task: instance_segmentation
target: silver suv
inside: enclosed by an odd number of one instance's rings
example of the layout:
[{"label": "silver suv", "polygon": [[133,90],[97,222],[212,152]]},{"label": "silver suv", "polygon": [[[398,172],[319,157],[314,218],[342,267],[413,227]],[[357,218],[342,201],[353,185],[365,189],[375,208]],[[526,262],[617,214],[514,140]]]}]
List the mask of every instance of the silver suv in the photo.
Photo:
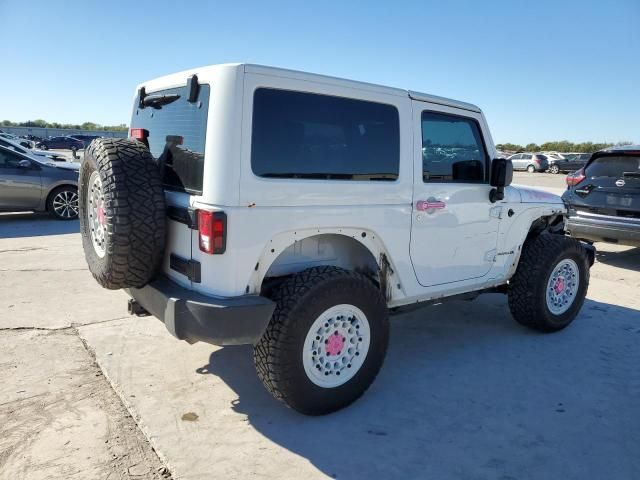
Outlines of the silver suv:
[{"label": "silver suv", "polygon": [[544,154],[520,153],[511,156],[507,159],[511,160],[514,170],[525,170],[530,173],[539,172],[544,172],[548,167],[548,159]]}]

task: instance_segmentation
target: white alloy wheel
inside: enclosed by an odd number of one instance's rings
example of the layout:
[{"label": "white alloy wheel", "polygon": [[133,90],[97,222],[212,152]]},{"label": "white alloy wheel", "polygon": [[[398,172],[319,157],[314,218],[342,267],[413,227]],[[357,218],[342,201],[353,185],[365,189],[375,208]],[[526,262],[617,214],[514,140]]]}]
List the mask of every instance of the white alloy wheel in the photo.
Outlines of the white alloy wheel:
[{"label": "white alloy wheel", "polygon": [[101,180],[98,172],[94,171],[89,178],[86,209],[87,213],[87,218],[92,242],[95,252],[99,258],[104,258],[106,251],[105,247],[106,235],[106,215],[104,203],[104,197]]},{"label": "white alloy wheel", "polygon": [[305,372],[308,377],[315,385],[325,388],[335,388],[349,381],[359,370],[363,365],[369,349],[371,338],[370,327],[366,316],[362,310],[355,306],[347,304],[342,304],[331,307],[320,315],[312,324],[306,336],[303,348],[302,357]]},{"label": "white alloy wheel", "polygon": [[560,315],[564,313],[571,307],[575,300],[578,292],[580,281],[580,276],[578,266],[574,260],[568,259],[563,259],[556,265],[549,278],[546,290],[546,303],[550,312],[555,315]]}]

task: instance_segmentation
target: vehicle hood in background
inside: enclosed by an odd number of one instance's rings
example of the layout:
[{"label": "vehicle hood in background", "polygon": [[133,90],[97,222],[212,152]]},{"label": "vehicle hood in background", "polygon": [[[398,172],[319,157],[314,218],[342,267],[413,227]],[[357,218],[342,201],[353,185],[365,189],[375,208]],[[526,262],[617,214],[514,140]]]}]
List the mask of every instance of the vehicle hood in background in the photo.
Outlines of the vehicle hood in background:
[{"label": "vehicle hood in background", "polygon": [[80,163],[76,162],[57,162],[55,163],[51,161],[47,162],[46,161],[46,165],[54,167],[63,170],[79,171],[80,165]]}]

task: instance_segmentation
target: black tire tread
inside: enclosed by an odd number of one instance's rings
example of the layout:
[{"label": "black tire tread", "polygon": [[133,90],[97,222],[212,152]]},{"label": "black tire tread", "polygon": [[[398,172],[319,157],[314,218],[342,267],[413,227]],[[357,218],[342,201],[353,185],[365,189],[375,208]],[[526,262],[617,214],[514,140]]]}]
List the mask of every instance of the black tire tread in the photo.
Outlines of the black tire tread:
[{"label": "black tire tread", "polygon": [[[539,293],[545,291],[548,272],[551,265],[557,263],[561,256],[574,253],[585,261],[585,267],[580,280],[583,284],[585,293],[589,280],[589,269],[586,250],[578,240],[566,236],[551,234],[542,234],[525,241],[517,269],[508,286],[508,302],[510,310],[515,320],[519,323],[533,329],[544,332],[553,332],[565,327],[566,325],[556,325],[547,321]],[[584,296],[574,301],[576,306],[581,306]]]},{"label": "black tire tread", "polygon": [[[80,215],[85,253],[91,271],[95,279],[105,288],[117,289],[143,286],[151,280],[158,269],[164,254],[166,230],[166,209],[162,182],[157,165],[147,148],[136,140],[103,138],[92,141],[86,151],[80,174]],[[104,193],[107,228],[106,256],[101,260],[95,255],[87,227],[85,198],[88,180],[93,170],[92,159],[100,173]],[[95,265],[104,259],[108,265]]]},{"label": "black tire tread", "polygon": [[[299,320],[290,313],[303,305],[316,288],[324,284],[333,284],[324,294],[330,296],[335,292],[334,287],[341,291],[350,284],[354,287],[359,286],[366,282],[371,285],[370,301],[386,311],[386,304],[382,296],[370,279],[359,273],[332,266],[323,266],[308,269],[292,276],[273,292],[272,299],[277,303],[271,320],[261,339],[254,348],[254,362],[258,376],[268,391],[276,398],[297,410],[312,415],[328,413],[329,410],[315,411],[306,410],[297,406],[289,393],[294,386],[292,376],[290,375],[291,359],[286,355],[287,347],[291,345],[292,340],[288,334],[292,329],[294,323]],[[358,395],[350,401],[354,401],[365,392],[366,388]],[[385,325],[388,326],[388,318],[384,317]],[[341,280],[340,285],[335,284],[337,280]],[[386,343],[382,355],[386,352]]]}]

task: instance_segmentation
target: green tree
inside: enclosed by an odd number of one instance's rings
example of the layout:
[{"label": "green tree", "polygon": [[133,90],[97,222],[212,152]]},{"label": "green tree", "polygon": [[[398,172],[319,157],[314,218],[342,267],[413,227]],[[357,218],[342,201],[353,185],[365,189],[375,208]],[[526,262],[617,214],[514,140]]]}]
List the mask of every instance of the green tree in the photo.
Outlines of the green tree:
[{"label": "green tree", "polygon": [[537,144],[533,143],[530,143],[525,146],[525,150],[529,152],[535,152],[540,150],[540,148]]},{"label": "green tree", "polygon": [[497,144],[496,147],[498,150],[505,151],[523,151],[523,147],[520,145],[509,143],[505,143],[503,144]]}]

